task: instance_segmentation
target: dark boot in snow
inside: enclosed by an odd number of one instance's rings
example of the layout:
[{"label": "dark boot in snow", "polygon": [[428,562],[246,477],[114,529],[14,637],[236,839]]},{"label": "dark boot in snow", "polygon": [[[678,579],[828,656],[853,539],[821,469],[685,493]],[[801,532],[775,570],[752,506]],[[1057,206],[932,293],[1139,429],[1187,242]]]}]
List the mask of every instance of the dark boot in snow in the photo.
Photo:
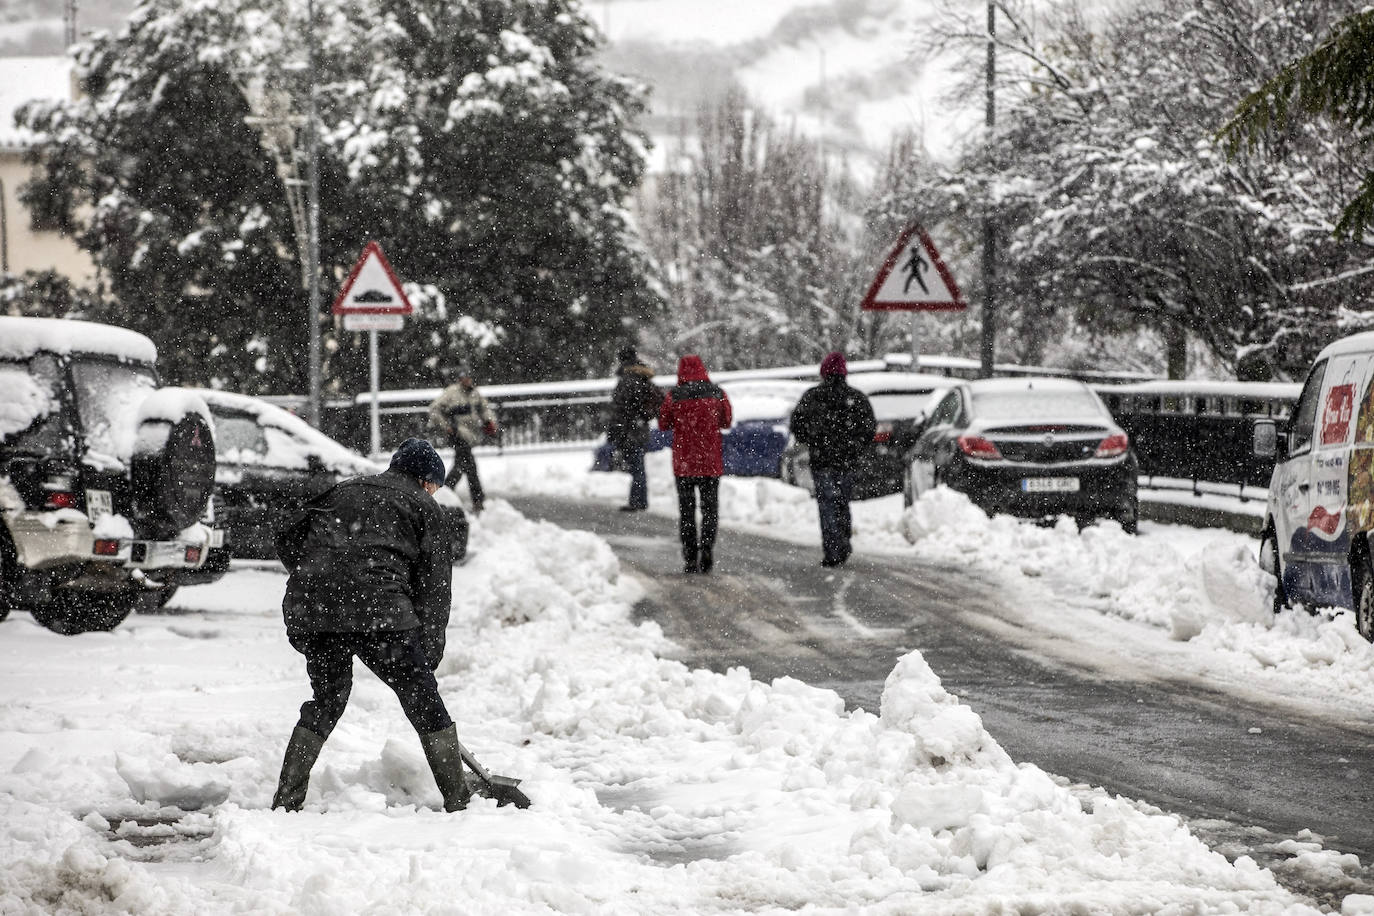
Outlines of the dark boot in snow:
[{"label": "dark boot in snow", "polygon": [[324,744],[324,738],[298,725],[293,731],[285,753],[277,790],[272,803],[272,809],[280,808],[290,811],[299,811],[303,805],[307,792],[310,772]]},{"label": "dark boot in snow", "polygon": [[471,796],[471,791],[464,777],[464,770],[455,725],[439,731],[420,735],[422,747],[444,801],[444,811],[451,812],[462,810],[467,806]]},{"label": "dark boot in snow", "polygon": [[699,564],[699,572],[704,573],[710,573],[713,566],[713,547],[703,546],[700,551]]}]

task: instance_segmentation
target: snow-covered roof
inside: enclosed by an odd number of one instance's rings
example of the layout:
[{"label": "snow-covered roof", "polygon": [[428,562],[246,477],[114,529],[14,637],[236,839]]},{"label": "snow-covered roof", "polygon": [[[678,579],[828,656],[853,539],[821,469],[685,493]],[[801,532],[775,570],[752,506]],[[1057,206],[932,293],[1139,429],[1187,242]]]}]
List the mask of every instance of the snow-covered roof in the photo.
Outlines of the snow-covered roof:
[{"label": "snow-covered roof", "polygon": [[72,73],[73,61],[66,56],[56,57],[14,57],[0,58],[0,148],[25,148],[36,140],[34,133],[15,126],[15,113],[22,104],[35,99],[52,100],[70,100],[73,95]]},{"label": "snow-covered roof", "polygon": [[1020,377],[1018,378],[999,378],[975,380],[969,383],[970,390],[975,394],[996,394],[1034,390],[1039,392],[1060,393],[1075,393],[1089,390],[1086,384],[1078,380],[1049,377]]},{"label": "snow-covered roof", "polygon": [[1374,353],[1374,332],[1362,332],[1336,341],[1326,347],[1318,356],[1317,361],[1333,356],[1354,353]]},{"label": "snow-covered roof", "polygon": [[132,330],[78,320],[7,316],[0,316],[0,359],[27,359],[42,351],[60,354],[83,353],[102,355],[130,361],[156,363],[156,347],[147,337]]},{"label": "snow-covered roof", "polygon": [[311,456],[317,457],[328,469],[346,475],[374,474],[384,470],[382,466],[354,452],[288,411],[255,397],[209,389],[193,389],[209,406],[212,414],[227,410],[244,413],[253,417],[264,433],[265,451],[261,452],[239,448],[228,454],[225,450],[227,443],[217,435],[216,445],[220,460],[240,464],[303,470],[309,468]]},{"label": "snow-covered roof", "polygon": [[851,373],[847,380],[852,387],[869,395],[879,392],[911,392],[924,393],[951,386],[951,379],[945,376],[930,374],[889,371],[887,372],[873,372]]}]

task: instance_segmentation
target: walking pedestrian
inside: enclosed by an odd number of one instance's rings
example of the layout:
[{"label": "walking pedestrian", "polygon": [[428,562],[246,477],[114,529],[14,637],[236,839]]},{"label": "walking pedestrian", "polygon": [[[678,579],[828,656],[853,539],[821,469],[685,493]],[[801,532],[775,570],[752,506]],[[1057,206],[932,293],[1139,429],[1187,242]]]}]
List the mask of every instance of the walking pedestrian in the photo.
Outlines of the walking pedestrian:
[{"label": "walking pedestrian", "polygon": [[652,383],[653,370],[640,361],[634,346],[624,346],[618,353],[618,380],[611,394],[611,414],[608,429],[608,442],[630,475],[631,481],[627,504],[621,507],[621,511],[642,511],[648,508],[648,493],[644,454],[650,437],[648,423],[658,415],[664,394]]},{"label": "walking pedestrian", "polygon": [[[710,380],[703,362],[698,355],[684,355],[678,363],[678,383],[663,400],[659,415],[659,429],[673,432],[672,459],[679,505],[679,530],[686,573],[709,573],[713,566],[713,552],[718,526],[719,480],[723,473],[721,430],[731,426],[732,410],[727,395]],[[700,528],[696,517],[698,496],[701,508]]]},{"label": "walking pedestrian", "polygon": [[355,655],[394,692],[418,736],[448,812],[464,808],[469,800],[456,728],[439,693],[434,672],[442,659],[451,601],[450,537],[433,494],[445,480],[444,464],[428,441],[412,438],[401,444],[384,473],[345,480],[313,499],[276,536],[277,551],[289,574],[282,608],[289,644],[304,656],[313,697],[304,703],[286,750],[272,807],[297,812],[304,803],[311,770],[323,745],[344,712],[351,690]]},{"label": "walking pedestrian", "polygon": [[455,487],[466,475],[474,513],[482,513],[484,504],[484,495],[473,450],[482,435],[493,437],[497,434],[497,421],[488,402],[476,387],[470,369],[464,364],[457,369],[458,381],[445,388],[429,408],[428,428],[448,440],[454,451],[454,459],[444,486]]},{"label": "walking pedestrian", "polygon": [[854,464],[874,437],[876,426],[873,410],[867,396],[847,384],[847,364],[843,353],[834,350],[825,357],[820,366],[821,383],[804,393],[790,419],[791,434],[800,442],[808,446],[811,470],[820,523],[823,552],[822,566],[831,567],[842,565],[851,555],[852,522],[849,505],[851,496],[851,475]]}]

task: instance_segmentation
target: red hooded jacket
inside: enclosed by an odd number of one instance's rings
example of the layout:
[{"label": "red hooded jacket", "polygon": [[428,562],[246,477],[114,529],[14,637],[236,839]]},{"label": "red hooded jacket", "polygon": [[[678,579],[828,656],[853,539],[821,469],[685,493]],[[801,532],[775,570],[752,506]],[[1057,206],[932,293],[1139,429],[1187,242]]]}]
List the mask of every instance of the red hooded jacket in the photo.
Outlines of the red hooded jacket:
[{"label": "red hooded jacket", "polygon": [[659,414],[659,426],[661,430],[673,432],[673,472],[676,477],[720,477],[723,473],[721,430],[730,427],[732,420],[732,410],[727,395],[711,381],[700,356],[687,354],[680,359],[678,369],[678,385],[672,389],[662,403]]}]

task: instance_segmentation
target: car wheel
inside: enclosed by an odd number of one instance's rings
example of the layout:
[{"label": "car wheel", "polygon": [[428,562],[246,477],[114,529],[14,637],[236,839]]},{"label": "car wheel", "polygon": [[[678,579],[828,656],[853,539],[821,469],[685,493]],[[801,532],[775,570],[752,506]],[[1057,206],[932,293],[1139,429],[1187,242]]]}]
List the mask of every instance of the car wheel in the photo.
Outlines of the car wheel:
[{"label": "car wheel", "polygon": [[1351,566],[1355,609],[1355,621],[1357,630],[1367,641],[1374,642],[1374,574],[1368,549],[1357,551]]},{"label": "car wheel", "polygon": [[[1259,555],[1259,564],[1261,569],[1275,577],[1275,581],[1272,605],[1272,611],[1276,614],[1290,606],[1282,580],[1276,536],[1272,529],[1267,529],[1262,537]],[[1355,583],[1358,598],[1359,583]],[[1357,572],[1352,566],[1352,573]]]},{"label": "car wheel", "polygon": [[1125,533],[1133,535],[1138,534],[1138,503],[1135,499],[1112,515],[1113,519],[1119,523]]},{"label": "car wheel", "polygon": [[138,600],[138,594],[133,592],[122,592],[113,594],[61,593],[51,602],[33,607],[31,612],[34,619],[49,630],[64,635],[76,635],[87,632],[112,630],[120,624],[133,610]]},{"label": "car wheel", "polygon": [[11,609],[17,607],[17,561],[7,535],[0,531],[0,620],[4,620],[8,615]]}]

